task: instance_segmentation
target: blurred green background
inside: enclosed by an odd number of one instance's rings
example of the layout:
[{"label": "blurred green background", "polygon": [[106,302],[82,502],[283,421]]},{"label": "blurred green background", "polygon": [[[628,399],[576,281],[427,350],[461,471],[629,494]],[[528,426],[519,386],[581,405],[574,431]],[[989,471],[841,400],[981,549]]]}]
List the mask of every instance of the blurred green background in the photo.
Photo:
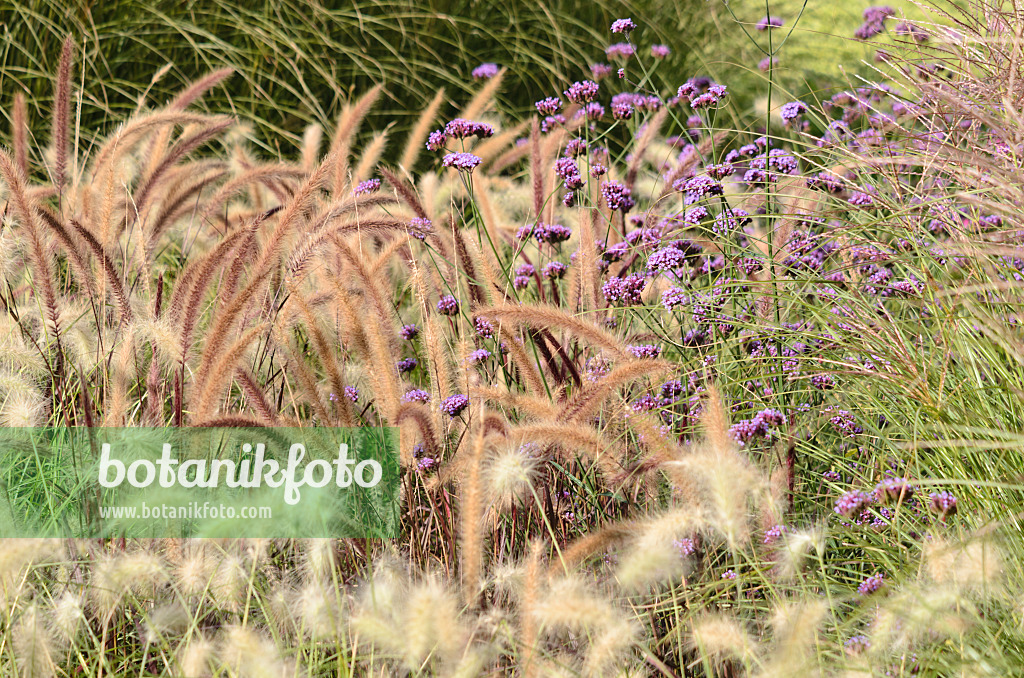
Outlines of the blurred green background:
[{"label": "blurred green background", "polygon": [[[27,93],[33,132],[44,140],[61,40],[70,32],[79,47],[75,80],[83,93],[81,123],[84,138],[109,132],[113,125],[136,108],[140,95],[147,90],[150,106],[164,103],[183,86],[215,68],[232,65],[238,73],[206,96],[203,106],[214,112],[229,112],[253,123],[253,139],[267,155],[293,155],[307,122],[319,122],[329,130],[343,102],[379,82],[386,92],[368,122],[375,129],[407,127],[441,86],[453,107],[465,102],[479,86],[469,74],[481,62],[495,62],[510,69],[497,100],[504,111],[521,115],[537,98],[562,91],[567,82],[587,75],[589,63],[605,60],[602,48],[619,38],[608,31],[612,20],[629,15],[641,26],[634,36],[649,66],[649,45],[663,42],[673,54],[657,67],[657,82],[668,91],[695,74],[707,73],[730,86],[737,123],[742,124],[766,89],[765,75],[756,68],[762,55],[745,33],[766,47],[767,37],[752,26],[766,12],[763,2],[708,0],[658,0],[532,3],[491,0],[426,1],[362,0],[342,4],[310,0],[237,2],[233,0],[111,1],[0,0],[0,104],[6,118],[16,91]],[[771,13],[787,21],[772,37],[776,44],[796,25],[780,56],[776,79],[781,91],[800,95],[823,85],[842,66],[850,78],[867,73],[874,48],[851,38],[868,1],[772,0]]]}]

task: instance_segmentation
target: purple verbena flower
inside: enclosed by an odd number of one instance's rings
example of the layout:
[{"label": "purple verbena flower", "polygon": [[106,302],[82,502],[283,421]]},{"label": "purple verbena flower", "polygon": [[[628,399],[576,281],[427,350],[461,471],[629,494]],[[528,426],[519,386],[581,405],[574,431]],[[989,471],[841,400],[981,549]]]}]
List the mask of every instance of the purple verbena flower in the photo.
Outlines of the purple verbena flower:
[{"label": "purple verbena flower", "polygon": [[443,130],[436,130],[438,131],[431,132],[426,143],[427,150],[436,151],[442,149],[445,145],[447,141],[447,138]]},{"label": "purple verbena flower", "polygon": [[547,97],[536,102],[535,106],[538,112],[542,115],[549,116],[558,113],[561,109],[563,104],[562,104],[561,100],[555,97]]},{"label": "purple verbena flower", "polygon": [[419,331],[417,326],[414,324],[408,324],[403,326],[400,330],[400,335],[405,339],[410,341],[417,336]]},{"label": "purple verbena flower", "polygon": [[677,287],[673,287],[664,291],[661,296],[661,302],[665,309],[670,311],[675,309],[688,303],[688,296],[684,288]]},{"label": "purple verbena flower", "polygon": [[359,398],[359,390],[352,386],[345,386],[343,390],[345,396],[350,402],[354,403],[358,402]]},{"label": "purple verbena flower", "polygon": [[626,59],[632,56],[635,52],[635,48],[630,43],[620,42],[608,46],[605,50],[606,56],[610,59]]},{"label": "purple verbena flower", "polygon": [[585,104],[593,101],[597,94],[599,87],[595,82],[588,80],[574,82],[564,93],[565,97],[570,101],[577,104]]},{"label": "purple verbena flower", "polygon": [[836,502],[834,512],[839,515],[848,518],[853,515],[858,513],[866,506],[870,503],[870,497],[865,493],[859,490],[851,490],[842,495]]},{"label": "purple verbena flower", "polygon": [[474,320],[474,327],[477,334],[484,338],[493,338],[495,330],[494,324],[488,319],[484,317],[478,316]]},{"label": "purple verbena flower", "polygon": [[651,57],[658,59],[662,59],[666,58],[670,55],[671,51],[669,47],[665,45],[661,44],[656,44],[651,46]]},{"label": "purple verbena flower", "polygon": [[413,358],[406,358],[398,361],[397,366],[399,373],[404,373],[409,372],[416,368],[418,363],[417,359]]},{"label": "purple verbena flower", "polygon": [[568,270],[568,268],[563,262],[553,261],[547,264],[543,267],[541,272],[544,277],[552,279],[562,278]]},{"label": "purple verbena flower", "polygon": [[756,27],[757,31],[764,31],[773,28],[781,27],[785,24],[781,18],[772,16],[765,16],[757,22]]},{"label": "purple verbena flower", "polygon": [[648,281],[644,275],[631,274],[623,278],[610,278],[602,287],[602,293],[609,302],[620,304],[624,306],[632,306],[642,304],[642,293]]},{"label": "purple verbena flower", "polygon": [[436,307],[438,312],[443,315],[454,316],[459,312],[459,302],[453,295],[444,295],[439,300]]},{"label": "purple verbena flower", "polygon": [[620,19],[614,21],[611,26],[611,33],[617,33],[628,34],[637,28],[637,24],[630,18],[626,18]]},{"label": "purple verbena flower", "polygon": [[930,503],[929,504],[931,510],[938,514],[941,520],[945,521],[948,516],[955,515],[957,511],[957,501],[956,497],[947,491],[935,492],[929,494]]},{"label": "purple verbena flower", "polygon": [[633,192],[622,183],[618,181],[610,181],[601,183],[601,193],[607,207],[613,211],[620,210],[624,213],[629,211],[635,204],[631,196]]},{"label": "purple verbena flower", "polygon": [[472,351],[467,358],[468,362],[473,363],[478,363],[488,359],[491,355],[490,351],[482,348]]},{"label": "purple verbena flower", "polygon": [[798,101],[793,101],[783,105],[780,110],[780,114],[784,123],[788,124],[790,123],[808,110],[806,105],[802,102]]},{"label": "purple verbena flower", "polygon": [[360,182],[353,190],[353,194],[356,195],[366,194],[374,192],[380,189],[381,183],[380,179],[373,178]]},{"label": "purple verbena flower", "polygon": [[659,357],[661,353],[661,347],[653,344],[645,344],[641,345],[632,345],[627,347],[627,351],[631,353],[635,357],[641,359],[655,359]]},{"label": "purple verbena flower", "polygon": [[482,163],[482,158],[470,153],[462,152],[448,154],[444,157],[442,163],[444,167],[453,167],[462,172],[470,172]]},{"label": "purple verbena flower", "polygon": [[418,217],[415,217],[410,220],[409,227],[410,235],[420,240],[424,240],[428,234],[432,231],[432,223],[430,219]]},{"label": "purple verbena flower", "polygon": [[469,398],[463,394],[455,394],[445,399],[441,405],[441,410],[452,417],[458,416],[469,404]]},{"label": "purple verbena flower", "polygon": [[477,79],[489,79],[497,75],[499,71],[499,67],[494,63],[483,63],[471,71],[472,78]]},{"label": "purple verbena flower", "polygon": [[590,65],[591,76],[596,80],[606,77],[611,73],[613,69],[610,65],[602,63],[595,63]]},{"label": "purple verbena flower", "polygon": [[404,394],[401,398],[402,402],[414,402],[427,403],[430,399],[430,393],[422,389],[411,389]]},{"label": "purple verbena flower", "polygon": [[884,576],[882,573],[878,573],[865,578],[858,587],[858,592],[864,595],[869,595],[878,591],[885,585]]}]

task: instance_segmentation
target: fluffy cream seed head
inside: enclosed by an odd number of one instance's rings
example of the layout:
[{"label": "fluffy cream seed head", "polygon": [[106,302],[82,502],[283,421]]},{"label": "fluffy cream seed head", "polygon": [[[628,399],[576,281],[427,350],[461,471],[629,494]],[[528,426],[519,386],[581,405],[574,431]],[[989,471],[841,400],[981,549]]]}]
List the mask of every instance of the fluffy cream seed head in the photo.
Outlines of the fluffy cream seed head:
[{"label": "fluffy cream seed head", "polygon": [[58,649],[57,640],[47,627],[41,611],[33,604],[27,607],[18,618],[12,629],[14,657],[19,674],[27,678],[49,678],[56,674],[55,656]]},{"label": "fluffy cream seed head", "polygon": [[744,662],[749,661],[754,655],[756,646],[754,640],[739,622],[720,615],[715,615],[704,618],[694,623],[691,639],[695,647],[702,656],[706,656],[714,661],[721,661],[729,659],[734,659]]},{"label": "fluffy cream seed head", "polygon": [[528,495],[532,484],[541,467],[540,460],[530,454],[529,449],[522,446],[503,446],[486,461],[484,473],[489,495],[499,507],[507,507],[519,498]]},{"label": "fluffy cream seed head", "polygon": [[673,510],[637,526],[638,536],[627,548],[621,549],[617,578],[624,590],[637,590],[656,583],[671,580],[686,572],[690,563],[679,550],[675,542],[706,527],[706,520],[689,508]]},{"label": "fluffy cream seed head", "polygon": [[69,592],[65,593],[52,602],[50,608],[50,614],[55,632],[65,641],[73,642],[82,629],[85,618],[82,598],[78,595]]},{"label": "fluffy cream seed head", "polygon": [[176,653],[177,664],[183,678],[209,678],[212,674],[216,647],[214,643],[202,635],[188,640],[179,647]]}]

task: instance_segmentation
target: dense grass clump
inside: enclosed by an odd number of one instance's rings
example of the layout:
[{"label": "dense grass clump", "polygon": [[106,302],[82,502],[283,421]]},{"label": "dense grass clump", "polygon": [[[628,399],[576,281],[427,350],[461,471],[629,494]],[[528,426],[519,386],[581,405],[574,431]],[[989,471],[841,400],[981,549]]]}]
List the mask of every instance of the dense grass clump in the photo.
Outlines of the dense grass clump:
[{"label": "dense grass clump", "polygon": [[237,115],[251,125],[262,155],[292,157],[301,140],[301,129],[311,122],[330,128],[345,100],[378,84],[384,84],[382,100],[369,117],[378,129],[393,125],[404,132],[441,88],[446,92],[446,101],[463,102],[474,90],[473,71],[483,62],[509,69],[504,88],[494,94],[500,110],[522,115],[539,93],[585,73],[590,63],[605,60],[600,44],[604,27],[619,15],[634,15],[645,22],[651,41],[672,44],[671,63],[680,68],[693,55],[688,45],[699,44],[710,23],[692,20],[697,3],[598,2],[537,5],[495,2],[416,2],[384,0],[351,3],[289,2],[234,3],[221,0],[164,3],[31,1],[0,4],[0,23],[5,27],[0,46],[0,84],[6,98],[23,91],[39,120],[48,118],[51,110],[49,85],[61,43],[68,34],[76,36],[76,56],[84,104],[81,110],[83,132],[101,131],[135,111],[140,95],[163,104],[181,89],[210,71],[231,67],[235,75],[218,84],[204,99],[208,112]]},{"label": "dense grass clump", "polygon": [[[1022,98],[1017,14],[989,0],[908,20],[878,6],[864,10],[858,32],[881,52],[873,77],[794,100],[766,68],[762,116],[743,127],[731,83],[671,68],[641,20],[592,27],[622,69],[548,88],[531,115],[508,116],[495,103],[508,71],[479,80],[457,115],[442,118],[434,98],[403,134],[363,131],[385,92],[376,86],[346,101],[330,128],[306,127],[298,160],[265,162],[234,119],[195,111],[195,104],[229,75],[215,70],[158,106],[146,102],[94,145],[77,145],[75,41],[60,51],[46,143],[33,145],[26,100],[12,106],[12,148],[0,152],[3,189],[0,419],[5,425],[218,426],[394,426],[401,429],[403,538],[396,540],[77,542],[11,541],[0,553],[2,671],[27,675],[490,675],[829,676],[1013,675],[1024,663],[1021,446],[1024,382],[1021,120],[1010,104]],[[781,7],[747,20],[771,57],[785,58],[785,37],[801,20]]]}]

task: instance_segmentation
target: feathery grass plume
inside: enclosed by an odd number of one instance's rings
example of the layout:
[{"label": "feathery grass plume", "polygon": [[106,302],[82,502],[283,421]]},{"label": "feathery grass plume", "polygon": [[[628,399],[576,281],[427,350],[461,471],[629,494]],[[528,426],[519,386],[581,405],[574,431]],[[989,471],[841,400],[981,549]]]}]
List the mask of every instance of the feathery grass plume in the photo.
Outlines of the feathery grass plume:
[{"label": "feathery grass plume", "polygon": [[181,643],[175,652],[176,664],[183,678],[210,678],[215,664],[216,644],[205,636],[196,635]]},{"label": "feathery grass plume", "polygon": [[527,353],[522,341],[516,336],[510,336],[506,330],[502,329],[497,336],[500,338],[503,335],[507,337],[505,344],[520,379],[529,395],[533,396],[546,393],[543,378],[537,366]]},{"label": "feathery grass plume", "polygon": [[342,372],[331,344],[320,327],[320,321],[314,314],[308,303],[298,291],[292,289],[287,301],[297,304],[305,321],[306,326],[313,341],[313,346],[320,363],[328,375],[332,392],[337,395],[334,400],[337,419],[344,426],[354,426],[354,419],[348,399],[343,397],[346,385],[343,378]]},{"label": "feathery grass plume", "polygon": [[540,631],[536,610],[542,585],[542,569],[543,542],[534,539],[530,544],[526,561],[522,589],[519,599],[519,620],[517,644],[521,654],[519,661],[519,674],[521,678],[532,678],[538,674],[534,656],[538,650]]},{"label": "feathery grass plume", "polygon": [[[431,391],[433,402],[440,403],[451,394],[452,382],[452,372],[448,352],[445,347],[441,330],[430,303],[430,294],[427,284],[427,271],[417,265],[413,270],[413,289],[416,296],[416,302],[423,324],[422,332],[425,351],[427,372],[431,377]],[[434,428],[438,431],[444,430],[440,409],[434,409]]]},{"label": "feathery grass plume", "polygon": [[53,183],[58,192],[62,192],[66,181],[67,159],[69,140],[69,127],[73,50],[75,45],[71,35],[68,35],[63,42],[57,75],[55,83],[53,121],[51,136],[51,147],[54,159],[53,174]]},{"label": "feathery grass plume", "polygon": [[203,382],[197,381],[192,416],[199,420],[211,417],[217,408],[216,400],[222,396],[224,389],[230,387],[238,364],[252,348],[251,344],[261,334],[267,331],[269,324],[263,323],[247,330],[225,349],[223,353],[213,366],[207,379]]},{"label": "feathery grass plume", "polygon": [[120,343],[114,350],[107,377],[108,381],[103,408],[104,414],[104,426],[122,426],[127,424],[129,406],[128,393],[130,386],[137,375],[136,362],[136,329],[134,325],[126,328],[123,338]]},{"label": "feathery grass plume", "polygon": [[319,124],[311,123],[305,128],[300,149],[300,166],[305,173],[312,172],[316,165],[318,158],[323,136],[323,129]]},{"label": "feathery grass plume", "polygon": [[750,516],[749,505],[751,498],[760,499],[764,493],[765,481],[751,462],[739,453],[735,443],[729,438],[726,417],[717,388],[711,384],[704,407],[702,422],[706,439],[694,452],[671,464],[680,464],[686,473],[695,480],[699,503],[709,526],[720,532],[734,552],[750,539]]},{"label": "feathery grass plume", "polygon": [[315,256],[327,242],[337,243],[340,239],[352,236],[389,236],[408,233],[408,222],[391,217],[375,214],[338,224],[328,225],[338,216],[361,205],[371,206],[383,206],[394,202],[393,198],[378,194],[368,196],[359,196],[353,200],[346,200],[340,206],[330,208],[322,212],[314,221],[291,251],[285,275],[294,286],[312,272],[307,268]]},{"label": "feathery grass plume", "polygon": [[665,514],[634,524],[635,538],[621,554],[616,576],[621,586],[626,590],[638,591],[674,579],[688,571],[692,564],[682,557],[676,542],[689,537],[706,527],[706,519],[695,506],[668,510]]},{"label": "feathery grass plume", "polygon": [[462,109],[457,117],[469,120],[476,120],[492,106],[494,102],[494,96],[500,88],[502,80],[507,70],[506,68],[501,68],[496,75],[486,80],[481,88],[472,98],[466,106]]},{"label": "feathery grass plume", "polygon": [[825,534],[821,529],[815,528],[800,530],[789,530],[781,536],[774,550],[778,571],[784,579],[791,580],[797,578],[804,569],[806,561],[812,554],[821,557],[825,546]]},{"label": "feathery grass plume", "polygon": [[202,202],[202,208],[198,215],[198,219],[202,224],[215,219],[219,213],[223,213],[230,200],[244,190],[259,185],[272,185],[276,182],[299,181],[315,173],[317,165],[307,169],[300,169],[285,163],[267,163],[246,169],[229,180],[218,186],[214,193]]},{"label": "feathery grass plume", "polygon": [[394,171],[387,167],[381,166],[379,170],[381,174],[402,200],[419,218],[429,218],[427,212],[417,196],[415,191],[415,187],[409,184],[404,180]]},{"label": "feathery grass plume", "polygon": [[218,634],[217,655],[230,674],[239,678],[294,678],[297,666],[281,657],[272,640],[245,626],[232,625],[222,629]]},{"label": "feathery grass plume", "polygon": [[530,151],[530,174],[532,181],[533,210],[532,217],[536,220],[541,220],[545,196],[545,172],[542,165],[540,130],[538,118],[534,117],[531,122],[531,131],[529,139]]},{"label": "feathery grass plume", "polygon": [[467,631],[460,618],[460,605],[455,595],[441,584],[435,577],[425,576],[422,581],[410,583],[391,566],[376,567],[372,583],[365,592],[353,622],[362,636],[389,654],[399,657],[407,670],[418,671],[433,656],[448,664],[462,654],[467,638]]},{"label": "feathery grass plume", "polygon": [[579,457],[589,460],[598,471],[607,479],[617,477],[622,471],[622,467],[617,458],[614,446],[602,436],[599,431],[590,426],[578,423],[553,421],[522,424],[511,428],[508,433],[509,438],[548,444],[561,453],[567,461],[572,461]]},{"label": "feathery grass plume", "polygon": [[776,608],[773,613],[772,624],[774,630],[772,647],[767,654],[767,660],[760,674],[766,678],[800,675],[815,675],[819,658],[816,652],[819,630],[827,620],[830,608],[826,601],[818,600],[806,601],[786,602]]},{"label": "feathery grass plume", "polygon": [[557,328],[567,332],[595,346],[608,350],[617,357],[623,357],[625,353],[623,343],[612,334],[585,320],[574,317],[558,309],[550,307],[523,303],[519,305],[488,306],[476,310],[477,314],[495,320],[538,328],[547,329]]},{"label": "feathery grass plume", "polygon": [[1003,589],[1000,585],[1004,572],[1003,555],[1001,550],[992,538],[983,536],[979,537],[970,537],[962,543],[952,543],[941,537],[932,535],[922,548],[923,571],[934,584],[946,586],[961,595],[979,594],[984,597],[1002,594]]},{"label": "feathery grass plume", "polygon": [[28,155],[28,144],[27,137],[28,133],[27,108],[24,92],[19,92],[15,94],[11,117],[11,143],[15,164],[22,175],[29,176]]},{"label": "feathery grass plume", "polygon": [[268,426],[273,426],[277,424],[278,416],[276,409],[267,399],[263,388],[257,383],[255,375],[247,369],[239,367],[236,371],[234,378],[241,387],[246,399],[255,412],[259,415],[260,420]]},{"label": "feathery grass plume", "polygon": [[121,277],[103,246],[93,237],[91,233],[72,218],[71,225],[81,240],[98,260],[106,282],[111,288],[120,309],[120,321],[125,324],[131,323],[133,316],[130,300],[122,282]]},{"label": "feathery grass plume", "polygon": [[500,512],[508,509],[519,499],[529,495],[541,468],[541,461],[530,453],[523,445],[505,444],[487,458],[484,475],[486,479],[487,494],[496,510]]},{"label": "feathery grass plume", "polygon": [[576,539],[562,547],[559,558],[553,559],[548,568],[548,577],[572,574],[575,567],[601,552],[612,548],[634,536],[637,526],[634,521],[619,521],[608,525],[598,530],[593,530],[587,534]]},{"label": "feathery grass plume", "polygon": [[342,625],[343,620],[337,591],[326,582],[317,582],[311,581],[296,592],[291,602],[293,614],[303,635],[316,640],[325,640],[336,639],[343,630]]},{"label": "feathery grass plume", "polygon": [[323,538],[301,540],[301,568],[303,580],[309,583],[326,582],[331,579],[337,563],[337,552],[334,540]]},{"label": "feathery grass plume", "polygon": [[169,577],[165,565],[157,555],[146,551],[138,551],[116,555],[105,554],[95,561],[91,569],[90,586],[88,590],[91,605],[103,619],[108,619],[116,612],[124,597],[128,595],[142,599],[152,599],[156,588],[164,583]]},{"label": "feathery grass plume", "polygon": [[361,157],[353,172],[352,177],[355,184],[370,178],[385,148],[388,138],[388,133],[385,129],[385,131],[375,134],[368,144],[363,147]]},{"label": "feathery grass plume", "polygon": [[[578,258],[576,264],[578,271],[578,277],[574,278],[580,289],[578,296],[582,311],[591,311],[597,309],[598,290],[600,282],[600,272],[597,267],[597,249],[594,229],[597,210],[583,208],[580,213],[580,218],[578,226],[579,240]],[[570,310],[577,310],[572,306]]]},{"label": "feathery grass plume", "polygon": [[484,521],[486,517],[484,465],[485,456],[488,446],[481,423],[484,416],[483,408],[481,405],[479,421],[474,424],[477,430],[474,434],[469,456],[466,460],[460,480],[460,533],[462,594],[466,606],[472,609],[479,604],[483,586],[482,580],[484,572]]},{"label": "feathery grass plume", "polygon": [[694,622],[690,638],[695,650],[699,653],[702,660],[717,664],[723,664],[728,661],[735,660],[748,666],[754,659],[758,651],[757,643],[740,622],[723,615],[709,615]]},{"label": "feathery grass plume", "polygon": [[326,180],[333,165],[334,157],[329,154],[299,189],[280,217],[276,226],[265,242],[246,286],[232,297],[221,304],[214,316],[197,373],[196,383],[202,390],[214,362],[221,353],[225,341],[234,334],[235,323],[245,308],[251,304],[265,284],[273,263],[278,257],[283,240],[301,218],[305,218],[315,201],[317,193]]},{"label": "feathery grass plume", "polygon": [[440,88],[418,117],[416,122],[406,137],[407,141],[399,160],[398,166],[410,173],[414,170],[416,162],[424,147],[424,143],[436,118],[444,97],[445,92],[444,88]]},{"label": "feathery grass plume", "polygon": [[626,170],[625,182],[628,187],[633,188],[636,182],[637,176],[641,166],[646,158],[647,152],[659,133],[667,118],[669,111],[668,107],[662,107],[645,123],[643,130],[631,149],[632,157]]},{"label": "feathery grass plume", "polygon": [[580,576],[562,576],[551,581],[542,590],[541,597],[532,608],[541,629],[550,633],[564,630],[575,631],[591,631],[608,626],[623,616],[623,611],[619,609],[605,596],[599,593]]},{"label": "feathery grass plume", "polygon": [[223,555],[217,565],[209,589],[210,596],[220,608],[235,612],[239,611],[244,603],[250,587],[250,564],[242,556],[231,553]]},{"label": "feathery grass plume", "polygon": [[659,360],[638,359],[625,362],[617,366],[597,382],[583,387],[563,408],[559,418],[569,421],[586,421],[621,387],[642,377],[659,375],[670,371],[674,368],[671,363]]},{"label": "feathery grass plume", "polygon": [[48,411],[48,403],[45,395],[36,382],[25,379],[15,374],[3,374],[0,378],[0,423],[6,427],[34,427],[43,425],[47,419]]},{"label": "feathery grass plume", "polygon": [[[440,457],[440,449],[432,415],[430,411],[422,403],[400,403],[393,424],[400,425],[410,421],[416,425],[419,437],[423,442],[425,456],[435,460]],[[415,462],[411,449],[411,445],[403,445],[401,452],[401,463],[406,467],[411,467]],[[403,436],[401,440],[407,440]]]},{"label": "feathery grass plume", "polygon": [[506,390],[500,387],[478,386],[473,389],[472,395],[488,402],[495,403],[509,410],[520,412],[532,419],[546,420],[553,420],[557,418],[559,409],[556,403],[546,396],[536,396],[526,393],[519,393]]},{"label": "feathery grass plume", "polygon": [[0,601],[6,607],[21,596],[24,587],[28,585],[27,570],[36,565],[57,557],[60,553],[60,540],[48,539],[8,538],[4,540],[4,549],[0,550]]},{"label": "feathery grass plume", "polygon": [[59,350],[60,346],[60,314],[57,295],[53,283],[52,263],[45,236],[39,224],[35,205],[27,193],[24,177],[6,151],[0,150],[0,175],[8,187],[10,194],[9,199],[13,204],[26,238],[28,257],[32,267],[34,284],[42,288],[44,302],[48,324],[47,333],[52,333]]},{"label": "feathery grass plume", "polygon": [[11,630],[14,657],[19,676],[26,678],[48,678],[56,675],[55,655],[58,651],[57,640],[48,628],[42,613],[36,604],[32,603],[20,613]]},{"label": "feathery grass plume", "polygon": [[158,605],[146,613],[143,625],[143,634],[147,643],[152,644],[160,644],[185,633],[188,629],[192,621],[189,611],[178,600]]},{"label": "feathery grass plume", "polygon": [[624,668],[628,663],[627,658],[641,634],[640,629],[635,621],[627,618],[618,618],[590,634],[582,667],[582,675],[589,677],[607,676]]},{"label": "feathery grass plume", "polygon": [[82,597],[69,591],[65,591],[62,595],[55,599],[50,601],[48,608],[48,616],[51,620],[53,631],[62,643],[69,643],[73,645],[84,627],[85,617]]},{"label": "feathery grass plume", "polygon": [[211,585],[217,566],[217,562],[209,547],[201,542],[191,542],[184,552],[179,562],[175,565],[171,578],[174,586],[182,596],[188,598],[200,595]]},{"label": "feathery grass plume", "polygon": [[346,186],[350,183],[349,170],[349,159],[354,139],[364,118],[378,98],[383,86],[379,84],[373,87],[361,96],[357,101],[346,104],[342,109],[331,143],[331,150],[333,175],[332,194],[336,196],[344,195]]}]

